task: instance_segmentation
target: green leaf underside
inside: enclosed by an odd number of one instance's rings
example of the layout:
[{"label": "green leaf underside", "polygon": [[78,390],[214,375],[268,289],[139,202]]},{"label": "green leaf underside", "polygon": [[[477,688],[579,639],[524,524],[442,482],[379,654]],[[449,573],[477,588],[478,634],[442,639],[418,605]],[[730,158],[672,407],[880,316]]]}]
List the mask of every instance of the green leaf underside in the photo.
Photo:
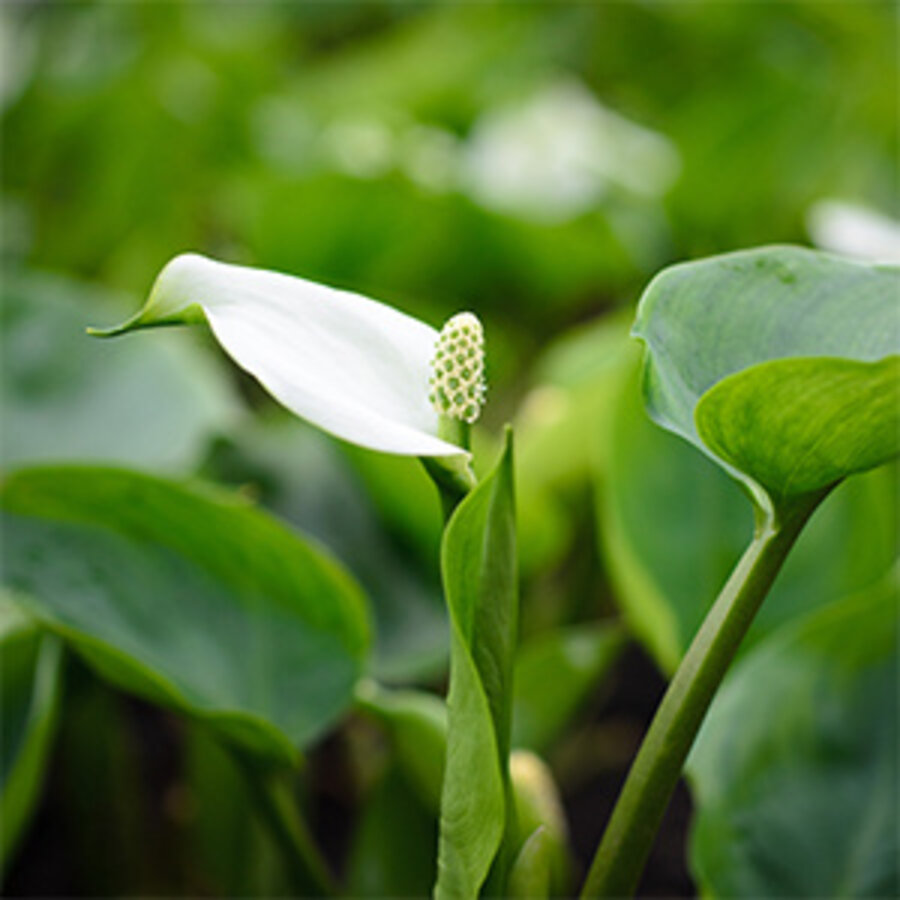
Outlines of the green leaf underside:
[{"label": "green leaf underside", "polygon": [[777,503],[820,488],[853,473],[877,466],[900,453],[900,355],[873,364],[833,358],[779,360],[758,365],[723,379],[702,397],[695,412],[698,432],[714,453],[741,471],[750,473],[765,486]]},{"label": "green leaf underside", "polygon": [[[897,451],[884,436],[897,425],[897,406],[883,397],[889,366],[859,366],[851,388],[849,371],[840,379],[836,362],[876,363],[900,352],[900,325],[895,311],[900,289],[900,268],[856,263],[801,248],[771,247],[736,253],[672,267],[655,278],[643,295],[633,333],[646,342],[645,395],[652,418],[707,452],[750,485],[759,484],[775,499],[812,491],[853,472],[884,462]],[[858,406],[849,422],[841,419],[828,389],[841,381],[843,397],[856,389]],[[743,420],[740,453],[735,453],[734,426],[717,418],[727,414]],[[790,423],[777,406],[789,394],[798,423]],[[719,457],[717,447],[705,442],[715,431],[733,459]],[[767,368],[776,360],[797,362],[794,368]],[[789,381],[773,392],[773,377],[786,375]],[[718,386],[718,393],[704,409],[705,396]],[[798,458],[803,460],[802,471],[789,475]],[[873,452],[858,452],[861,445],[876,444]]]},{"label": "green leaf underside", "polygon": [[692,866],[705,896],[776,897],[897,897],[900,881],[895,843],[898,829],[897,710],[898,625],[896,581],[886,581],[866,594],[833,604],[772,637],[738,667],[717,699],[688,764],[699,807],[691,847]]},{"label": "green leaf underside", "polygon": [[39,797],[45,765],[56,729],[62,654],[59,640],[23,619],[8,628],[5,607],[2,612],[4,620],[0,641],[0,823],[0,876],[27,825]]},{"label": "green leaf underside", "polygon": [[88,467],[51,467],[19,471],[4,484],[0,497],[4,521],[3,580],[23,597],[28,609],[118,686],[210,723],[222,734],[263,755],[293,760],[297,748],[321,734],[348,705],[367,650],[368,630],[362,597],[354,583],[326,556],[265,515],[214,492],[195,489],[132,472]]},{"label": "green leaf underside", "polygon": [[[753,534],[751,511],[736,484],[709,458],[678,437],[655,426],[644,413],[636,376],[623,385],[615,406],[606,465],[598,468],[597,512],[602,549],[616,588],[617,597],[631,628],[664,671],[672,673],[717,592]],[[804,530],[743,643],[741,653],[788,620],[860,590],[879,579],[896,556],[896,474],[889,465],[847,480],[831,493]]]},{"label": "green leaf underside", "polygon": [[451,624],[451,675],[448,699],[448,738],[446,768],[442,794],[436,898],[475,898],[488,876],[507,827],[508,758],[510,737],[511,687],[517,613],[516,564],[511,435],[507,437],[506,447],[496,467],[461,503],[448,524],[442,547],[442,569]]}]

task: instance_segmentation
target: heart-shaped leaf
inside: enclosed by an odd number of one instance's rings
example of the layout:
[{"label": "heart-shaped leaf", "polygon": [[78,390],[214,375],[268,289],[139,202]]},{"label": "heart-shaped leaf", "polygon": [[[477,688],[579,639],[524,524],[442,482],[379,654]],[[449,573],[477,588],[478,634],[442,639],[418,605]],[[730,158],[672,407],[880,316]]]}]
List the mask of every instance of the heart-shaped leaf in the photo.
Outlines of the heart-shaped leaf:
[{"label": "heart-shaped leaf", "polygon": [[772,636],[738,666],[717,698],[688,763],[698,806],[691,847],[692,865],[704,896],[743,897],[897,897],[900,880],[896,842],[898,830],[897,705],[898,638],[895,581],[888,580],[865,594],[830,605]]},{"label": "heart-shaped leaf", "polygon": [[44,768],[55,731],[62,655],[59,639],[43,631],[6,601],[0,601],[0,822],[0,875],[4,869],[30,818],[43,781]]},{"label": "heart-shaped leaf", "polygon": [[[202,471],[215,482],[238,485],[257,494],[260,504],[307,535],[321,541],[357,578],[370,600],[374,619],[375,642],[370,663],[375,677],[401,683],[442,673],[446,667],[448,632],[439,576],[434,567],[440,535],[436,538],[428,566],[410,557],[406,543],[393,538],[336,442],[297,419],[275,410],[272,415],[256,418],[218,443]],[[425,496],[406,485],[408,502],[418,505],[423,521],[440,529],[441,516],[434,488],[418,461],[361,451],[358,455],[414,466],[413,472],[424,481]],[[398,470],[393,466],[384,477],[391,477]]]},{"label": "heart-shaped leaf", "polygon": [[366,616],[360,590],[332,560],[266,515],[226,496],[127,471],[84,467],[22,469],[5,483],[0,495],[4,524],[3,581],[22,595],[29,609],[116,685],[205,721],[227,736],[261,753],[291,761],[298,747],[320,735],[348,705],[369,644]]},{"label": "heart-shaped leaf", "polygon": [[773,247],[741,252],[668,268],[651,283],[641,299],[634,331],[646,344],[645,393],[651,415],[665,427],[690,440],[743,481],[764,509],[817,491],[850,474],[875,466],[894,456],[900,448],[900,398],[896,363],[889,360],[900,352],[900,321],[897,316],[897,299],[900,294],[900,268],[859,264],[801,248]]},{"label": "heart-shaped leaf", "polygon": [[451,625],[451,674],[448,698],[448,746],[442,795],[436,899],[476,897],[489,874],[502,842],[507,824],[508,766],[512,697],[511,687],[518,611],[511,433],[497,467],[461,502],[446,528],[442,550],[442,569]]},{"label": "heart-shaped leaf", "polygon": [[[665,672],[673,672],[713,599],[752,535],[752,513],[736,484],[706,456],[672,434],[655,426],[645,415],[635,372],[620,388],[610,428],[608,450],[597,470],[598,526],[602,549],[616,590],[616,598],[634,632]],[[745,639],[744,650],[787,621],[865,587],[880,578],[896,557],[895,473],[887,466],[847,480],[831,493],[804,530]]]}]

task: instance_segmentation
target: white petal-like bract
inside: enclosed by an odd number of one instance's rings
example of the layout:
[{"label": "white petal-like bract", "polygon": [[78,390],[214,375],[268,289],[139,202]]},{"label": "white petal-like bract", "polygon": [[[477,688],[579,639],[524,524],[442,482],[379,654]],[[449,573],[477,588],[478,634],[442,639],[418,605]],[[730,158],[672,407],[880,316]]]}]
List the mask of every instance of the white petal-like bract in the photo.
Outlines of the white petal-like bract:
[{"label": "white petal-like bract", "polygon": [[220,344],[238,365],[254,376],[275,399],[302,418],[337,437],[374,450],[403,455],[442,457],[468,455],[464,449],[438,438],[438,416],[428,402],[430,363],[439,333],[426,324],[375,300],[284,274],[222,263],[192,253],[174,258],[159,275],[145,309],[116,333],[138,327],[196,318],[196,308],[201,309]]}]

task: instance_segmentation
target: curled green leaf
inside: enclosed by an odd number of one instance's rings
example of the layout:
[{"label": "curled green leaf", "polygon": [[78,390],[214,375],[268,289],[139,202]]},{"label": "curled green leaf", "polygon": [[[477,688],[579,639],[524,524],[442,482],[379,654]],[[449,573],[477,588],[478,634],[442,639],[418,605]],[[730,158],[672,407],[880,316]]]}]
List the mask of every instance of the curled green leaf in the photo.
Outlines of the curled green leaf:
[{"label": "curled green leaf", "polygon": [[763,510],[816,491],[855,472],[881,464],[897,454],[896,434],[900,426],[895,357],[900,353],[900,323],[896,314],[900,285],[899,267],[861,264],[797,247],[768,247],[670,267],[653,280],[641,299],[634,332],[647,346],[643,389],[649,411],[658,423],[689,440],[743,482]]}]

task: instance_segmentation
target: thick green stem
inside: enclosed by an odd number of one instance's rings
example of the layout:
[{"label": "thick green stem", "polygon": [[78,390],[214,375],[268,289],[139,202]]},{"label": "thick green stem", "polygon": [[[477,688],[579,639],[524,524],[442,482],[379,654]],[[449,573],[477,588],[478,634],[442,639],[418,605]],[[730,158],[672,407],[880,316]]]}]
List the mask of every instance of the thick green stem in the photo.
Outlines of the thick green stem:
[{"label": "thick green stem", "polygon": [[336,882],[297,807],[294,797],[278,774],[260,769],[237,751],[233,755],[246,780],[254,804],[287,862],[294,888],[298,896],[328,897],[337,895],[338,891]]},{"label": "thick green stem", "polygon": [[777,521],[770,519],[758,525],[756,535],[711,608],[669,686],[634,761],[590,869],[582,893],[583,898],[632,896],[683,766],[709,706],[738,647],[803,526],[828,491],[826,490],[784,511]]},{"label": "thick green stem", "polygon": [[[419,458],[438,489],[441,502],[444,521],[446,525],[457,505],[477,483],[466,456],[456,457],[425,457]],[[439,422],[439,437],[466,450],[470,448],[470,427],[467,423],[441,415]]]}]

